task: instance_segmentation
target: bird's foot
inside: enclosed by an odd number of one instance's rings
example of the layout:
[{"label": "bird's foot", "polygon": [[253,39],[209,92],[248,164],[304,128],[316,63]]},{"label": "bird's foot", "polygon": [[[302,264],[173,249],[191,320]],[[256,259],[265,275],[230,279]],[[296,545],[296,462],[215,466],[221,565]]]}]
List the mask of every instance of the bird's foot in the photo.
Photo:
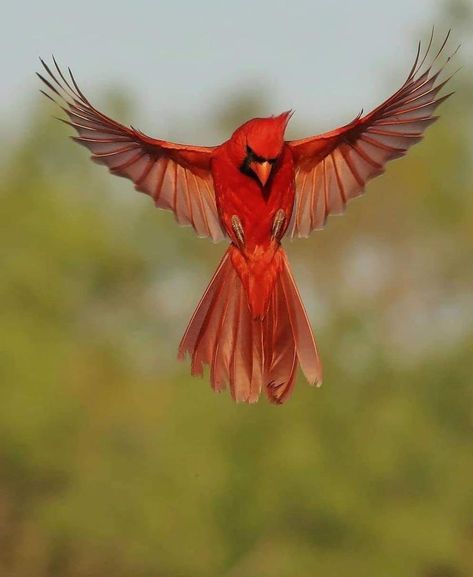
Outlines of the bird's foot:
[{"label": "bird's foot", "polygon": [[243,248],[245,243],[243,227],[239,217],[237,215],[233,215],[231,219],[231,221],[232,227],[239,244],[240,248]]},{"label": "bird's foot", "polygon": [[285,213],[283,209],[279,209],[276,213],[274,217],[272,228],[272,238],[279,241],[281,239],[281,235],[286,217]]}]

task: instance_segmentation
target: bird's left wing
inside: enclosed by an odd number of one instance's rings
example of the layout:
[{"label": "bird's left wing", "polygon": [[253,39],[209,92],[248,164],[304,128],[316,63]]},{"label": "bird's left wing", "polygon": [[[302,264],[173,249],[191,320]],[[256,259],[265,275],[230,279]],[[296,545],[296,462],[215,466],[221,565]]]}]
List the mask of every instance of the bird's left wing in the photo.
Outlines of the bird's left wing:
[{"label": "bird's left wing", "polygon": [[367,181],[383,172],[386,162],[404,155],[409,147],[421,140],[424,130],[438,118],[433,114],[438,105],[451,95],[437,97],[438,92],[448,80],[437,82],[439,75],[448,61],[436,72],[432,72],[432,66],[442,51],[448,39],[448,34],[433,61],[423,73],[422,68],[432,44],[433,33],[426,52],[420,64],[420,43],[414,64],[405,82],[398,91],[370,113],[362,117],[361,114],[348,124],[331,132],[308,138],[288,142],[293,154],[295,164],[296,194],[294,210],[287,234],[291,236],[307,237],[312,230],[323,228],[328,215],[342,213],[348,201],[362,194]]},{"label": "bird's left wing", "polygon": [[[151,196],[158,207],[172,210],[179,224],[192,226],[198,235],[212,238],[215,242],[224,238],[225,233],[221,225],[217,209],[210,164],[213,148],[177,144],[149,137],[132,127],[126,127],[98,111],[82,93],[69,69],[69,79],[65,76],[54,59],[55,72],[41,59],[46,72],[45,76],[37,74],[51,92],[41,91],[60,106],[70,119],[64,121],[75,129],[79,135],[73,139],[86,147],[92,152],[92,159],[96,162],[107,166],[111,173],[133,180],[136,189]],[[59,97],[62,102],[56,102],[53,97]]]}]

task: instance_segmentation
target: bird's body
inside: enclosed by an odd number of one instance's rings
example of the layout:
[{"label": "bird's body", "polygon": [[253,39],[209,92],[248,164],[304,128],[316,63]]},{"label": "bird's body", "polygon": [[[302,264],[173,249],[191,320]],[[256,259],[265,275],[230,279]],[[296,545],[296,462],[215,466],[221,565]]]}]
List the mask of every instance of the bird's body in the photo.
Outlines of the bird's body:
[{"label": "bird's body", "polygon": [[[271,153],[277,160],[272,167],[270,176],[264,185],[255,177],[249,176],[240,170],[245,158],[232,158],[232,149],[235,145],[235,136],[217,148],[211,162],[211,170],[215,187],[217,208],[226,233],[237,249],[232,257],[232,261],[246,289],[250,308],[254,317],[263,317],[276,274],[281,265],[276,255],[280,246],[280,240],[284,235],[293,211],[295,191],[295,176],[291,150],[287,144],[279,142],[275,151],[270,151],[267,157],[272,158]],[[285,125],[286,115],[273,119],[254,119],[248,124],[251,130],[259,131],[261,123],[266,123],[270,120],[274,127],[270,128],[277,135]],[[277,213],[285,215],[277,235],[274,234],[274,223]],[[243,240],[239,239],[235,230],[235,216],[241,224]],[[246,131],[238,137],[244,139],[246,151]]]},{"label": "bird's body", "polygon": [[285,145],[278,163],[273,167],[271,177],[264,187],[258,181],[243,174],[229,161],[225,146],[220,147],[213,158],[211,167],[216,193],[217,205],[228,236],[235,241],[234,234],[231,223],[231,215],[238,215],[245,229],[246,250],[251,251],[255,245],[269,244],[272,236],[272,224],[276,213],[279,209],[283,209],[290,219],[294,205],[295,187],[294,167],[291,150]]},{"label": "bird's body", "polygon": [[190,322],[179,349],[180,357],[191,354],[193,374],[201,374],[204,364],[211,366],[211,383],[219,391],[228,383],[235,401],[256,402],[263,387],[272,401],[280,403],[291,393],[294,384],[298,359],[311,382],[321,382],[321,365],[308,320],[293,280],[281,242],[292,216],[295,196],[295,173],[292,152],[283,135],[289,115],[285,113],[277,117],[253,119],[235,131],[231,138],[213,151],[210,165],[219,217],[226,234],[232,242]]},{"label": "bird's body", "polygon": [[[40,77],[50,90],[66,103],[64,109],[78,134],[75,140],[89,148],[95,161],[106,165],[112,173],[131,179],[137,189],[151,196],[158,207],[172,209],[179,224],[191,224],[199,236],[207,236],[216,241],[229,238],[230,245],[195,311],[179,347],[179,357],[189,354],[192,360],[192,374],[202,374],[203,365],[209,365],[212,388],[219,391],[228,386],[235,401],[255,402],[264,389],[272,402],[283,403],[293,391],[298,363],[310,383],[322,383],[322,369],[314,338],[281,243],[283,237],[308,236],[312,230],[322,228],[328,216],[342,212],[347,202],[361,194],[367,181],[383,172],[386,161],[403,155],[410,146],[420,140],[426,127],[435,121],[434,109],[450,95],[436,98],[445,81],[437,82],[441,68],[434,74],[432,65],[421,71],[432,42],[432,37],[426,53],[419,65],[420,45],[415,63],[401,88],[372,112],[328,133],[294,141],[285,141],[284,134],[290,114],[253,119],[240,126],[226,142],[216,147],[202,147],[177,144],[148,137],[141,132],[117,123],[94,108],[80,90],[71,74],[68,80],[54,61],[57,75],[43,62],[48,78]],[[433,61],[438,58],[447,40],[448,35]]]}]

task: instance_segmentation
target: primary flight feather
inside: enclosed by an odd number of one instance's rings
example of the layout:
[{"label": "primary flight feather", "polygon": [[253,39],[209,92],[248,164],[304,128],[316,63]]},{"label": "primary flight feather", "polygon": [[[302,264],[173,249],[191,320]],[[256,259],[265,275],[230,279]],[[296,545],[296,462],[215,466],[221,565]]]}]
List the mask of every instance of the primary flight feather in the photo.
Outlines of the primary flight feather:
[{"label": "primary flight feather", "polygon": [[420,140],[425,129],[436,120],[434,109],[451,94],[439,97],[438,93],[448,80],[439,81],[439,77],[447,61],[434,72],[433,67],[446,45],[448,35],[428,67],[424,66],[430,52],[432,35],[424,57],[420,60],[420,43],[414,64],[401,88],[374,110],[331,132],[294,141],[285,141],[284,135],[291,113],[250,120],[238,128],[226,142],[216,147],[182,145],[152,138],[133,128],[124,126],[98,111],[82,93],[71,72],[65,76],[54,59],[51,67],[41,60],[45,73],[38,75],[49,90],[42,92],[61,106],[69,120],[63,120],[78,132],[74,139],[91,151],[93,160],[108,167],[111,173],[133,180],[136,189],[150,195],[158,207],[172,210],[179,224],[192,226],[198,235],[218,241],[228,237],[230,245],[191,319],[179,347],[179,357],[190,356],[192,374],[202,374],[204,365],[209,365],[211,386],[218,392],[228,387],[235,401],[256,402],[263,388],[271,402],[283,403],[293,391],[298,364],[311,385],[322,383],[322,367],[312,331],[281,244],[285,236],[307,237],[312,230],[322,228],[329,214],[342,213],[347,202],[361,194],[368,180],[382,173],[387,161],[402,156],[410,146]]}]

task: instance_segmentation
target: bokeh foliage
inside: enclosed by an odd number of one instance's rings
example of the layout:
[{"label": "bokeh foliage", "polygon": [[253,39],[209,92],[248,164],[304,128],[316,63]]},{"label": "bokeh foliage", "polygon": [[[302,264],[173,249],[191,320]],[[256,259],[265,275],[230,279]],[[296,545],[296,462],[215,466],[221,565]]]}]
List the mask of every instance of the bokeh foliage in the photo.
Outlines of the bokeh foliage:
[{"label": "bokeh foliage", "polygon": [[[132,193],[130,184],[117,182],[87,160],[85,152],[65,141],[66,128],[52,122],[45,104],[32,109],[28,132],[10,145],[1,165],[0,198],[1,309],[0,314],[0,575],[12,577],[161,577],[275,577],[304,576],[465,577],[473,574],[473,447],[472,439],[473,299],[473,240],[472,101],[471,68],[466,67],[455,81],[457,95],[442,108],[442,118],[406,159],[392,164],[384,177],[370,185],[367,197],[352,204],[345,219],[332,218],[325,232],[288,246],[325,362],[326,384],[318,391],[301,382],[286,406],[233,406],[228,396],[213,395],[206,382],[189,378],[187,366],[175,362],[176,343],[224,248],[195,238],[189,229],[178,229],[170,214],[152,210],[150,199]],[[220,113],[223,131],[231,128],[246,109],[262,105],[248,96]],[[11,142],[5,130],[1,142]]]}]

